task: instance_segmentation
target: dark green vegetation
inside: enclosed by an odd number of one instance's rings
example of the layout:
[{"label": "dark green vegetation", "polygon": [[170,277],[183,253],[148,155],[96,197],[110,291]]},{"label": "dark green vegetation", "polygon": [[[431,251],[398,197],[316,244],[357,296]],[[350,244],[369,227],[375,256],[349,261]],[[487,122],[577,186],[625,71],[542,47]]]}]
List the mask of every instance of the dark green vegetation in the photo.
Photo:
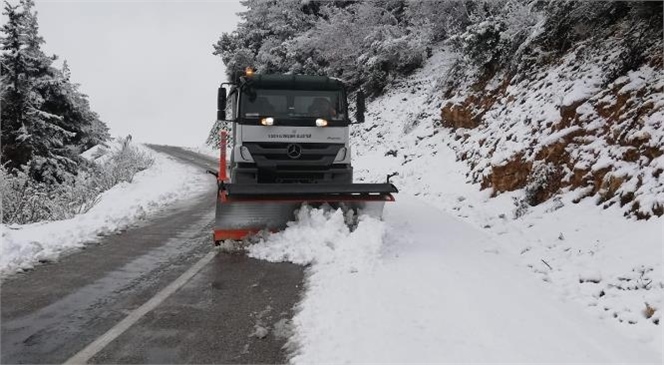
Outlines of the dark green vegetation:
[{"label": "dark green vegetation", "polygon": [[79,156],[82,151],[95,145],[108,138],[108,128],[91,109],[86,95],[77,90],[79,86],[70,80],[70,71],[65,60],[61,68],[55,65],[58,56],[45,54],[41,48],[45,40],[39,35],[37,17],[33,0],[22,0],[16,5],[5,2],[3,16],[0,63],[2,79],[0,91],[2,128],[2,165],[10,173],[26,169],[31,179],[49,184],[62,183],[70,180],[78,173],[85,163]]}]

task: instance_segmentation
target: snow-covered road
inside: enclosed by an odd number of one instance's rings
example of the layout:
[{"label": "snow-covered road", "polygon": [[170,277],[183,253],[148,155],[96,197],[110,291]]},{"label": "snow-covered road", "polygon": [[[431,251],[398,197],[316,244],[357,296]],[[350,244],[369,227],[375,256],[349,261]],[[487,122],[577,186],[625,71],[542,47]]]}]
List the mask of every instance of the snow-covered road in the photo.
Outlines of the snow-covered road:
[{"label": "snow-covered road", "polygon": [[[498,240],[491,230],[482,229],[443,210],[435,199],[400,194],[396,202],[387,204],[383,221],[361,215],[352,229],[346,224],[350,219],[341,210],[302,208],[296,221],[283,231],[265,236],[263,241],[249,247],[249,256],[270,261],[288,261],[308,265],[305,290],[300,297],[301,270],[293,265],[279,265],[222,254],[150,315],[160,320],[139,323],[97,356],[117,362],[140,362],[155,353],[162,362],[218,362],[219,358],[274,362],[282,359],[281,341],[293,330],[287,346],[293,363],[389,362],[580,363],[661,363],[661,355],[649,341],[639,342],[608,322],[590,314],[578,302],[561,294],[550,283],[524,269],[518,257],[505,250],[505,239]],[[121,304],[130,299],[142,303],[139,281],[162,287],[168,281],[160,274],[155,277],[144,263],[184,271],[194,256],[178,247],[188,247],[200,255],[207,246],[209,216],[213,203],[202,195],[200,204],[192,207],[201,217],[186,212],[165,216],[161,225],[132,228],[123,234],[145,236],[143,241],[114,236],[116,242],[90,247],[82,254],[69,256],[69,262],[46,266],[3,285],[3,360],[49,358],[54,362],[63,361],[88,343],[67,340],[78,335],[77,324],[89,331],[87,339],[94,338],[121,319],[135,303]],[[175,321],[177,328],[168,338],[189,343],[167,351],[159,346],[162,326]],[[117,307],[101,326],[88,324],[108,309],[109,295]],[[257,339],[252,333],[259,324],[270,337]],[[110,286],[134,286],[136,290],[107,290]],[[167,234],[175,229],[187,231],[174,238]],[[291,307],[299,298],[294,317],[289,321]],[[24,300],[45,295],[49,300]],[[242,341],[235,341],[235,333],[243,333]],[[135,259],[142,264],[122,266]],[[53,336],[35,337],[35,333],[49,333]],[[503,230],[514,230],[505,220]],[[22,280],[49,285],[24,284]],[[275,312],[264,318],[259,313]],[[185,217],[193,225],[181,223]],[[83,281],[82,286],[70,282]]]},{"label": "snow-covered road", "polygon": [[353,232],[345,228],[342,213],[312,209],[300,215],[300,221],[281,233],[275,234],[251,248],[251,255],[275,261],[310,262],[307,289],[294,320],[296,334],[291,340],[294,363],[419,362],[585,363],[646,362],[660,363],[662,358],[649,347],[626,337],[605,322],[590,316],[575,303],[565,302],[506,255],[500,255],[488,234],[420,200],[401,195],[397,202],[386,207],[384,222],[364,217]]},{"label": "snow-covered road", "polygon": [[[3,279],[0,312],[0,362],[4,364],[63,363],[69,359],[75,363],[150,363],[155,364],[282,363],[285,359],[282,348],[286,341],[285,336],[273,329],[290,318],[302,287],[303,269],[297,265],[269,263],[215,250],[210,238],[214,213],[216,180],[203,172],[208,168],[214,168],[216,161],[180,148],[167,146],[150,146],[165,160],[160,169],[148,171],[117,191],[110,191],[115,201],[102,201],[102,208],[116,203],[105,217],[102,210],[94,213],[105,220],[87,218],[87,222],[114,222],[120,208],[136,205],[147,210],[145,217],[118,232],[97,237],[95,243],[62,256],[56,261]],[[172,199],[171,194],[182,197],[168,205],[148,205],[149,200],[160,196],[165,200]],[[73,232],[71,242],[99,228],[91,224],[87,229]],[[259,336],[257,330],[264,327],[270,329],[269,336]],[[60,231],[54,231],[53,237],[66,243]],[[204,190],[195,195],[194,190],[202,186]],[[152,192],[146,184],[156,184]],[[129,218],[136,216],[128,209]]]}]

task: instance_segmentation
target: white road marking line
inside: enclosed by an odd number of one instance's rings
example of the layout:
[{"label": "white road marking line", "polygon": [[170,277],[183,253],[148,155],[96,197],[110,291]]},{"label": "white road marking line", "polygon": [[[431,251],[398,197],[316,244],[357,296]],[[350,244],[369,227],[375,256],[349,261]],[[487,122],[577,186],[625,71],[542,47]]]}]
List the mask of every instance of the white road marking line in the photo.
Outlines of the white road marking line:
[{"label": "white road marking line", "polygon": [[179,277],[138,308],[133,311],[125,318],[109,330],[76,354],[67,360],[64,364],[84,364],[115,339],[127,330],[146,314],[155,308],[167,298],[185,284],[197,273],[215,257],[217,251],[212,251],[205,256]]}]

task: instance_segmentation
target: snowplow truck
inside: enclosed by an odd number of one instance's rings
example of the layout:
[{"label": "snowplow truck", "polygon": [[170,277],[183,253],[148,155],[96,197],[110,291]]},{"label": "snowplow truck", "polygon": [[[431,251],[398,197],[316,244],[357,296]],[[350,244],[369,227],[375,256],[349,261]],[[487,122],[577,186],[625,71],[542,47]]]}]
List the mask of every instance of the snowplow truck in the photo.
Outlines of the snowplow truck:
[{"label": "snowplow truck", "polygon": [[[228,123],[221,131],[219,172],[210,172],[217,177],[218,189],[213,239],[217,245],[226,239],[239,240],[263,230],[275,231],[285,228],[287,223],[295,218],[295,211],[303,204],[317,206],[328,204],[334,207],[344,207],[375,216],[381,216],[385,202],[394,201],[393,193],[397,193],[397,188],[388,180],[384,183],[353,183],[349,124],[363,123],[365,108],[364,95],[359,91],[356,96],[357,103],[354,121],[349,117],[346,89],[342,81],[322,76],[255,74],[249,69],[245,74],[232,83],[222,83],[218,91],[217,121]],[[231,156],[227,160],[227,149]]]}]

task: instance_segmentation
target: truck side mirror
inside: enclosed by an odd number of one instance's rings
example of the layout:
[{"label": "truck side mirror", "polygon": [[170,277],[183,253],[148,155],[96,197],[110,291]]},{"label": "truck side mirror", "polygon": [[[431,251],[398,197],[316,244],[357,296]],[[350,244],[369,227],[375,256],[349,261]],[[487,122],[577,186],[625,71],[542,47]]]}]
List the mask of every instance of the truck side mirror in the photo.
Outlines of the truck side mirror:
[{"label": "truck side mirror", "polygon": [[359,90],[356,95],[356,103],[357,101],[356,111],[355,115],[356,123],[364,123],[365,119],[364,115],[365,113],[365,96],[363,91]]},{"label": "truck side mirror", "polygon": [[226,120],[226,108],[227,96],[226,89],[223,87],[219,87],[218,91],[217,110],[217,120],[221,121]]}]

